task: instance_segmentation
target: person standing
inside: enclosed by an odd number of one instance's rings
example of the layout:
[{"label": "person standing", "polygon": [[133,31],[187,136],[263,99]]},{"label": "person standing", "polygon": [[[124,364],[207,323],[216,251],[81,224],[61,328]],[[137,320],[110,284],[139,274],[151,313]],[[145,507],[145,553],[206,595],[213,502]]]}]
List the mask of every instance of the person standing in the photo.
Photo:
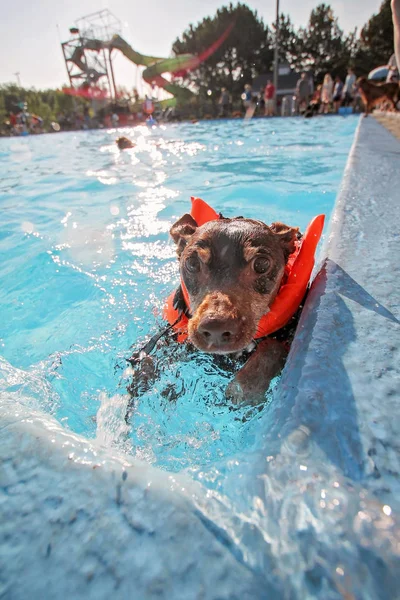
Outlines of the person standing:
[{"label": "person standing", "polygon": [[268,79],[264,93],[265,107],[265,116],[274,116],[275,112],[275,98],[276,92],[275,87],[272,82]]},{"label": "person standing", "polygon": [[12,135],[16,135],[15,134],[17,130],[17,119],[15,114],[13,113],[15,112],[10,112],[9,120],[10,122],[10,128]]},{"label": "person standing", "polygon": [[354,86],[355,86],[356,78],[353,68],[348,68],[348,73],[346,77],[345,82],[342,93],[343,105],[348,106],[352,104],[353,100]]},{"label": "person standing", "polygon": [[394,48],[396,59],[397,66],[400,68],[400,0],[391,0],[391,5],[393,22],[394,34]]},{"label": "person standing", "polygon": [[396,57],[395,53],[393,53],[390,58],[388,64],[388,74],[386,80],[387,83],[396,82],[400,81],[399,80],[399,71],[397,65]]},{"label": "person standing", "polygon": [[330,106],[332,102],[333,96],[333,81],[331,76],[329,73],[325,75],[322,87],[321,94],[321,114],[328,114]]},{"label": "person standing", "polygon": [[90,125],[89,106],[87,105],[85,105],[83,110],[84,120],[84,129],[89,129]]},{"label": "person standing", "polygon": [[117,113],[115,112],[114,112],[111,117],[111,121],[112,127],[117,128],[119,124],[119,117]]},{"label": "person standing", "polygon": [[242,94],[242,98],[244,106],[246,109],[250,108],[253,103],[253,99],[252,88],[250,84],[245,84],[244,89],[244,93]]},{"label": "person standing", "polygon": [[305,72],[303,72],[300,78],[297,83],[296,88],[296,112],[299,113],[304,111],[308,105],[310,96],[310,88],[308,79]]},{"label": "person standing", "polygon": [[307,75],[309,84],[309,88],[310,96],[311,98],[313,95],[315,90],[313,73],[310,70]]},{"label": "person standing", "polygon": [[220,111],[220,117],[225,118],[227,118],[228,114],[230,101],[230,97],[228,92],[226,88],[222,88],[221,91],[221,95],[219,99]]},{"label": "person standing", "polygon": [[338,113],[341,104],[343,88],[343,83],[340,77],[338,75],[335,77],[335,81],[333,93],[333,100],[335,113]]},{"label": "person standing", "polygon": [[258,98],[258,107],[260,115],[265,113],[265,92],[264,88],[261,87],[259,91]]},{"label": "person standing", "polygon": [[252,87],[249,83],[244,86],[244,93],[242,94],[242,98],[245,109],[245,119],[251,119],[255,112],[257,104],[253,96]]},{"label": "person standing", "polygon": [[143,111],[147,116],[151,116],[153,114],[154,110],[154,103],[152,97],[150,97],[146,95],[143,104]]}]

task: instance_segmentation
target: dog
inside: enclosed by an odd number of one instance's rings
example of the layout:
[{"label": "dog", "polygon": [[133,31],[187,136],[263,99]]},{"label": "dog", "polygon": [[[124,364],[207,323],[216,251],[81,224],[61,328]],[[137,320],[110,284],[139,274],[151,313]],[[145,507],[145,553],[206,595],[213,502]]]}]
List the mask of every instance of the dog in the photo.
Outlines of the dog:
[{"label": "dog", "polygon": [[400,84],[395,82],[389,83],[375,83],[369,80],[365,77],[360,77],[356,83],[360,91],[361,96],[364,103],[367,115],[371,113],[373,108],[380,103],[387,102],[392,109],[397,110],[396,106],[400,99]]},{"label": "dog", "polygon": [[135,146],[135,144],[130,140],[126,137],[122,136],[116,140],[116,143],[119,149],[121,150],[134,148]]},{"label": "dog", "polygon": [[304,118],[312,118],[312,117],[317,115],[320,113],[321,103],[317,101],[311,101],[308,105],[304,113]]},{"label": "dog", "polygon": [[[268,312],[285,280],[285,267],[289,256],[294,252],[296,240],[302,239],[299,229],[277,222],[269,226],[260,221],[241,217],[233,218],[222,217],[199,226],[190,214],[186,214],[170,228],[170,234],[176,246],[180,268],[181,278],[190,300],[190,313],[188,323],[188,342],[198,350],[217,355],[237,356],[255,346],[254,339],[258,333],[259,320]],[[288,350],[286,342],[288,336],[294,332],[292,323],[279,333],[261,339],[245,363],[228,386],[226,396],[235,403],[248,403],[257,404],[263,400],[272,379],[278,375],[284,365]],[[156,376],[152,371],[151,358],[146,354],[143,364],[136,368],[135,377],[144,375],[144,385],[135,379],[129,391],[146,389]],[[175,293],[174,306],[181,312],[187,309],[181,284]],[[131,364],[137,367],[139,352]]]}]

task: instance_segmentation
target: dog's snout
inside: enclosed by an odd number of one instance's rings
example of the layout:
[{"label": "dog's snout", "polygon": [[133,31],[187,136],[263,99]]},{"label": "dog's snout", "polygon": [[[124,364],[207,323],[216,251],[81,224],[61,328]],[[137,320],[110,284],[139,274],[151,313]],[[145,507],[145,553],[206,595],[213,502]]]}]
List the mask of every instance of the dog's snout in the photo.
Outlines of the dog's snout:
[{"label": "dog's snout", "polygon": [[233,341],[239,330],[239,324],[237,319],[225,319],[211,318],[207,317],[202,320],[198,328],[198,332],[202,337],[206,344],[220,346],[231,343]]},{"label": "dog's snout", "polygon": [[198,306],[188,324],[189,339],[196,347],[205,352],[217,354],[228,354],[240,351],[249,345],[256,329],[256,324],[243,296],[238,295],[236,291],[230,292],[212,292],[204,297],[202,303]]}]

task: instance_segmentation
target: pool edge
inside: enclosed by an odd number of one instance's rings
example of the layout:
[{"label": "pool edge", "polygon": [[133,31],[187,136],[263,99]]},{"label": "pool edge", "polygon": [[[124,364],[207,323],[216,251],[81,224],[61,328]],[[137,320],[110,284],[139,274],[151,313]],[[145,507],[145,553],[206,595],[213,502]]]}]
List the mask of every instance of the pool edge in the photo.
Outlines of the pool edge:
[{"label": "pool edge", "polygon": [[[388,473],[383,452],[375,451],[378,443],[393,445],[394,432],[389,415],[396,413],[396,379],[400,379],[400,315],[399,311],[400,281],[396,272],[396,261],[400,248],[398,232],[400,209],[398,198],[400,187],[400,142],[372,118],[361,117],[330,221],[318,271],[302,314],[277,395],[277,401],[281,406],[281,414],[270,437],[283,439],[299,427],[305,427],[321,447],[328,446],[321,437],[336,439],[339,447],[333,461],[344,475],[360,481],[371,475],[371,488],[381,486],[377,473]],[[324,407],[329,421],[323,432],[316,425],[316,416]],[[379,431],[369,421],[379,420]],[[400,493],[400,482],[394,488]],[[341,410],[349,421],[342,419]],[[387,412],[382,416],[383,405]],[[400,460],[397,467],[400,474]]]}]

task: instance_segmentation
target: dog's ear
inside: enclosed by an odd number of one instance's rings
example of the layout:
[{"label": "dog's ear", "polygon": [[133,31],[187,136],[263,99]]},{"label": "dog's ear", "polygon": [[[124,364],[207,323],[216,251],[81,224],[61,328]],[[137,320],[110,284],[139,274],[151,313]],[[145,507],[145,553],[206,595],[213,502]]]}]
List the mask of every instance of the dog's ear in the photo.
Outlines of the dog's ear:
[{"label": "dog's ear", "polygon": [[284,253],[285,261],[287,260],[290,254],[294,252],[295,248],[295,242],[299,237],[299,227],[294,228],[286,225],[280,222],[275,222],[270,225],[270,229],[274,232],[277,237],[280,244]]},{"label": "dog's ear", "polygon": [[197,227],[197,223],[190,214],[185,214],[174,224],[170,230],[170,234],[177,246],[177,250],[178,256],[182,256],[181,255],[184,249],[187,244],[189,239],[193,234]]}]

